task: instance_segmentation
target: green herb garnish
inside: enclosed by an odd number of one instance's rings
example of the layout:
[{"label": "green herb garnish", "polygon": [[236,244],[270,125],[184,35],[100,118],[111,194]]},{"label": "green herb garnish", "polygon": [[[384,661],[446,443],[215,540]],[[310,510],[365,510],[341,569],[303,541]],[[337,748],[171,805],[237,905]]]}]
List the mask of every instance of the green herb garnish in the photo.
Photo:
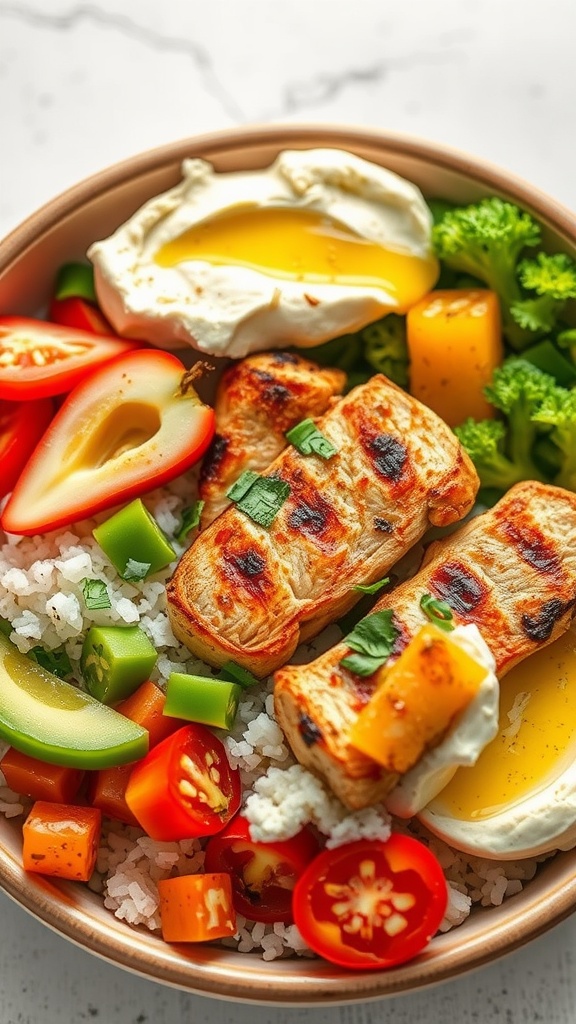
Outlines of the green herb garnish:
[{"label": "green herb garnish", "polygon": [[371,614],[362,619],[343,640],[354,653],[343,658],[339,664],[360,676],[367,676],[372,674],[385,663],[391,653],[400,630],[393,623],[393,610],[383,610]]},{"label": "green herb garnish", "polygon": [[389,576],[382,579],[371,584],[363,584],[355,585],[353,589],[368,595],[372,595],[377,593],[381,589],[389,583]]},{"label": "green herb garnish", "polygon": [[443,630],[447,632],[451,631],[455,628],[453,621],[453,612],[447,602],[435,598],[429,593],[424,593],[420,600],[420,606],[430,621]]},{"label": "green herb garnish", "polygon": [[52,650],[47,650],[40,646],[36,646],[29,651],[28,655],[42,667],[60,679],[64,679],[72,674],[72,666],[66,650],[63,646]]},{"label": "green herb garnish", "polygon": [[197,500],[190,506],[183,508],[181,516],[181,522],[178,531],[175,535],[175,539],[180,543],[184,542],[190,532],[199,525],[201,514],[205,504],[204,500]]},{"label": "green herb garnish", "polygon": [[146,578],[151,568],[151,563],[147,562],[141,562],[131,558],[129,558],[126,563],[125,569],[121,575],[124,580],[131,582],[136,582],[141,581]]},{"label": "green herb garnish", "polygon": [[338,450],[318,429],[312,419],[308,418],[302,421],[286,432],[285,437],[302,455],[316,455],[327,460],[334,456]]},{"label": "green herb garnish", "polygon": [[243,688],[247,688],[258,683],[258,679],[246,669],[233,661],[227,661],[222,667],[218,677],[224,680],[231,681],[240,684]]},{"label": "green herb garnish", "polygon": [[235,503],[237,507],[258,524],[264,527],[270,526],[290,493],[290,485],[286,482],[277,477],[263,477],[251,470],[246,470],[227,491],[227,496]]},{"label": "green herb garnish", "polygon": [[106,584],[102,580],[86,578],[82,580],[82,589],[85,606],[89,610],[107,609],[111,607],[111,603]]}]

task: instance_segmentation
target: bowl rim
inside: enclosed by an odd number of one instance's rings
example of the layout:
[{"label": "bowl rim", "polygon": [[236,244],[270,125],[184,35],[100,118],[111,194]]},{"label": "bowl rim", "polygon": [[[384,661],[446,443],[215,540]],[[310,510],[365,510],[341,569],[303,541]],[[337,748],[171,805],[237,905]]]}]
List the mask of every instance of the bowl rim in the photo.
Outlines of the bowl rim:
[{"label": "bowl rim", "polygon": [[[277,961],[265,963],[259,958],[204,946],[202,958],[135,930],[115,929],[91,912],[89,899],[78,901],[76,889],[69,883],[48,883],[42,876],[30,877],[23,871],[15,853],[0,846],[0,887],[26,911],[78,946],[115,965],[152,980],[197,994],[250,1003],[302,1007],[376,1000],[409,992],[459,977],[521,947],[576,911],[576,864],[570,854],[560,853],[554,859],[554,883],[549,886],[546,866],[521,894],[490,910],[490,942],[484,934],[462,935],[462,941],[443,955],[448,936],[439,936],[415,961],[387,971],[340,971],[322,961],[282,960],[284,978],[278,981]],[[307,123],[303,124],[272,124],[237,127],[178,140],[131,156],[87,177],[41,206],[0,241],[0,275],[5,273],[42,237],[87,204],[134,179],[177,168],[185,156],[205,156],[207,160],[264,145],[275,149],[320,147],[381,150],[384,154],[417,160],[465,177],[524,206],[570,244],[576,247],[576,214],[523,179],[495,165],[454,148],[406,134],[385,132],[371,127]],[[241,968],[234,966],[240,954]]]}]

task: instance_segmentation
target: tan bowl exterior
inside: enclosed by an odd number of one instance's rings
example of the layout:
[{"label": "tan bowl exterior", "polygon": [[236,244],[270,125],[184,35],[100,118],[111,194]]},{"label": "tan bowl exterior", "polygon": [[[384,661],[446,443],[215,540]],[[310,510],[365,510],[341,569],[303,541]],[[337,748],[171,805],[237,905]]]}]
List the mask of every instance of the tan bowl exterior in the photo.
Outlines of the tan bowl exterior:
[{"label": "tan bowl exterior", "polygon": [[[26,874],[21,868],[21,836],[18,822],[0,819],[0,886],[20,905],[71,941],[111,962],[151,979],[193,992],[226,999],[297,1006],[353,1002],[395,995],[454,978],[517,948],[567,917],[576,907],[576,859],[573,852],[556,855],[524,890],[497,908],[476,911],[462,926],[434,939],[425,952],[410,963],[388,971],[344,972],[320,960],[301,959],[264,962],[257,955],[240,954],[209,945],[169,945],[147,931],[131,929],[105,910],[100,899],[83,886]],[[178,182],[183,157],[202,156],[224,171],[268,165],[282,148],[342,147],[383,165],[416,182],[429,195],[469,201],[495,192],[528,208],[545,225],[547,238],[555,248],[576,253],[576,216],[531,186],[481,161],[420,140],[358,128],[274,125],[249,127],[193,138],[144,153],[91,177],[43,207],[0,243],[0,313],[33,313],[42,308],[52,288],[54,271],[62,262],[83,257],[89,243],[110,233],[148,198]]]}]

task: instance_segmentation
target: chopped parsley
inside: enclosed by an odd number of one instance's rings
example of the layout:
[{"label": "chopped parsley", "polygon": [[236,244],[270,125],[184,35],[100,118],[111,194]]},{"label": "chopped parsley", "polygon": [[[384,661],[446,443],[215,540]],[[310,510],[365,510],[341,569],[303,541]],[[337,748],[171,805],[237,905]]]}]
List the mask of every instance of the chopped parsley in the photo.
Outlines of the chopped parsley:
[{"label": "chopped parsley", "polygon": [[267,528],[271,525],[290,493],[290,485],[278,477],[263,477],[251,470],[243,472],[236,482],[228,489],[227,495],[237,506],[243,512],[259,525]]},{"label": "chopped parsley", "polygon": [[151,563],[147,562],[141,562],[131,558],[128,558],[125,568],[121,575],[124,580],[131,582],[138,582],[144,580],[148,574],[151,568]]},{"label": "chopped parsley", "polygon": [[371,584],[363,584],[355,585],[353,589],[368,595],[372,595],[377,593],[381,589],[389,583],[389,576],[382,579]]},{"label": "chopped parsley", "polygon": [[423,611],[431,622],[444,631],[448,632],[454,630],[453,613],[447,602],[435,598],[429,593],[424,593],[420,600],[420,606]]},{"label": "chopped parsley", "polygon": [[190,506],[183,508],[181,516],[181,522],[178,530],[175,536],[176,541],[183,544],[189,533],[199,525],[200,519],[205,503],[203,500],[197,500]]},{"label": "chopped parsley", "polygon": [[29,656],[43,668],[59,678],[64,679],[72,674],[73,669],[67,653],[63,646],[52,650],[47,650],[40,646],[36,646],[28,652]]},{"label": "chopped parsley", "polygon": [[82,589],[85,606],[89,610],[107,609],[111,607],[111,603],[106,584],[102,580],[86,578],[82,580]]},{"label": "chopped parsley", "polygon": [[354,653],[345,657],[340,662],[341,666],[361,676],[371,675],[386,662],[391,654],[399,632],[398,628],[393,624],[393,611],[389,609],[372,613],[359,621],[350,633],[343,640]]},{"label": "chopped parsley", "polygon": [[289,430],[285,435],[288,441],[303,455],[316,455],[327,460],[337,454],[338,450],[318,429],[312,419],[308,418],[302,421]]}]

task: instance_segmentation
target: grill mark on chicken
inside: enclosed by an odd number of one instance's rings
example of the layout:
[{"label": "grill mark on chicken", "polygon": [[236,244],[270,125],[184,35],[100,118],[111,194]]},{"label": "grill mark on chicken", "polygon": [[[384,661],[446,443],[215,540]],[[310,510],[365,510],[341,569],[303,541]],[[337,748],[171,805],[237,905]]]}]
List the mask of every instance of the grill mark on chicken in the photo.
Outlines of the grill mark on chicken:
[{"label": "grill mark on chicken", "polygon": [[299,727],[300,733],[305,744],[309,747],[322,740],[322,732],[310,716],[306,715],[302,715],[300,718]]},{"label": "grill mark on chicken", "polygon": [[454,611],[461,615],[465,615],[475,610],[487,596],[487,589],[477,576],[459,562],[452,562],[440,567],[430,579],[429,583],[432,593],[437,597],[447,602]]},{"label": "grill mark on chicken", "polygon": [[376,516],[373,521],[374,528],[378,531],[386,533],[392,533],[394,529],[392,523],[388,520],[382,517]]},{"label": "grill mark on chicken", "polygon": [[299,469],[291,466],[291,460],[287,460],[287,470],[284,474],[284,478],[289,484],[291,492],[288,502],[286,525],[293,533],[302,535],[330,550],[341,544],[346,535],[346,528],[341,522],[332,504],[324,498],[312,480]]},{"label": "grill mark on chicken", "polygon": [[364,448],[376,469],[381,476],[390,480],[394,483],[398,483],[404,474],[408,463],[408,452],[404,444],[392,435],[384,434],[378,434],[368,440],[362,439]]},{"label": "grill mark on chicken", "polygon": [[271,360],[277,365],[283,366],[286,365],[297,365],[299,361],[299,357],[292,353],[285,351],[274,351],[271,355]]},{"label": "grill mark on chicken", "polygon": [[204,458],[201,470],[200,479],[201,485],[217,480],[229,446],[229,439],[217,433],[216,432]]},{"label": "grill mark on chicken", "polygon": [[524,614],[521,619],[522,627],[529,638],[536,642],[540,642],[547,641],[550,637],[556,623],[575,602],[564,603],[558,599],[553,599],[544,602],[539,611],[536,615],[530,615]]},{"label": "grill mark on chicken", "polygon": [[[362,596],[354,587],[381,579],[432,523],[443,527],[468,513],[478,486],[477,474],[453,433],[435,414],[379,374],[332,406],[317,425],[337,449],[330,460],[304,456],[291,445],[266,469],[266,476],[278,476],[292,488],[269,528],[261,527],[236,506],[230,507],[196,539],[180,561],[167,589],[169,619],[176,636],[199,656],[218,666],[231,658],[262,677],[289,659],[296,646],[348,611]],[[362,435],[373,439],[384,435],[397,440],[407,454],[398,484],[382,476],[362,446]],[[267,564],[261,576],[245,577],[233,559],[254,547]],[[392,532],[374,530],[376,516],[395,524]],[[377,454],[395,449],[387,443]],[[239,586],[229,585],[234,575],[239,578]]]},{"label": "grill mark on chicken", "polygon": [[255,596],[265,597],[267,589],[272,585],[270,574],[266,572],[267,566],[266,559],[254,548],[249,548],[239,552],[226,552],[223,557],[223,573],[230,584],[242,587]]},{"label": "grill mark on chicken", "polygon": [[543,572],[557,573],[562,569],[556,554],[547,542],[541,531],[524,529],[524,532],[519,531],[513,522],[504,523],[503,529],[510,542],[514,544],[521,555],[528,563],[536,569]]},{"label": "grill mark on chicken", "polygon": [[[576,599],[576,493],[531,481],[514,486],[494,508],[475,518],[450,536],[430,545],[420,572],[377,601],[372,611],[391,609],[404,646],[427,620],[419,601],[427,591],[451,603],[455,624],[475,622],[495,657],[497,674],[501,676],[534,651],[552,641],[568,628]],[[360,678],[341,668],[340,661],[350,652],[344,641],[307,665],[284,667],[275,673],[275,703],[278,720],[299,762],[324,778],[346,806],[355,809],[383,800],[398,779],[381,768],[375,776],[373,763],[348,743],[349,730],[377,682],[377,677]],[[322,740],[308,749],[301,741],[296,723],[303,714],[311,717],[322,733]],[[542,560],[537,537],[543,540],[546,554]]]}]

